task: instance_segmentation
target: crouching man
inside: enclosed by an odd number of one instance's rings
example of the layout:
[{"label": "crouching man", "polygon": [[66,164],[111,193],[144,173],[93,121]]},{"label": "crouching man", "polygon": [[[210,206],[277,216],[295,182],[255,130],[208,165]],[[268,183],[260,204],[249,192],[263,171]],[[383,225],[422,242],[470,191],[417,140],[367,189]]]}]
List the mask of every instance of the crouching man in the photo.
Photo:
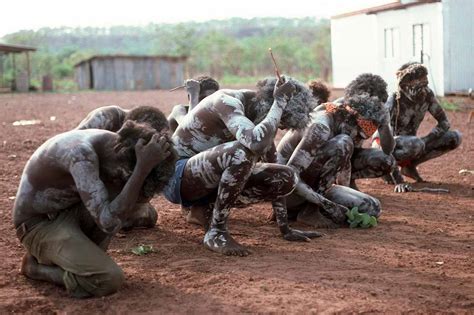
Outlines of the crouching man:
[{"label": "crouching man", "polygon": [[[388,180],[394,180],[396,185],[395,192],[402,192],[410,191],[410,185],[404,183],[404,176],[411,178],[418,182],[424,182],[417,170],[417,166],[427,161],[447,153],[459,147],[462,141],[462,136],[459,131],[450,129],[450,124],[446,114],[438,102],[434,93],[428,86],[428,70],[421,63],[411,62],[401,66],[397,72],[398,90],[389,97],[385,106],[390,111],[391,123],[396,143],[393,155],[398,165],[402,169],[395,168]],[[425,137],[419,137],[417,133],[421,123],[428,111],[437,121],[437,125]],[[379,144],[378,134],[374,138],[373,146],[378,148]]]},{"label": "crouching man", "polygon": [[[276,162],[274,140],[278,128],[304,128],[309,120],[309,114],[313,107],[314,101],[310,91],[301,83],[290,78],[279,80],[268,78],[257,83],[257,91],[245,90],[219,90],[199,103],[182,121],[173,135],[173,142],[180,158],[176,164],[175,174],[164,192],[169,201],[189,207],[200,205],[204,208],[212,206],[212,216],[209,228],[204,238],[204,245],[209,249],[223,254],[244,256],[250,253],[232,238],[227,228],[227,223],[230,211],[240,197],[254,201],[271,201],[276,202],[293,190],[296,184],[296,177],[291,168],[270,162]],[[292,241],[307,240],[320,234],[313,232],[305,232],[292,229],[288,227],[286,209],[278,208],[276,212],[277,221],[284,238]],[[256,163],[262,160],[271,163]]]},{"label": "crouching man", "polygon": [[27,163],[22,175],[13,211],[13,221],[19,239],[27,251],[21,266],[21,273],[32,279],[45,281],[64,286],[73,297],[103,296],[116,292],[125,280],[122,270],[105,252],[111,238],[134,211],[138,198],[148,198],[156,192],[160,191],[172,173],[176,156],[167,137],[159,134],[148,126],[129,121],[116,133],[103,130],[74,130],[52,137],[36,150]]},{"label": "crouching man", "polygon": [[377,97],[372,97],[366,93],[345,98],[342,104],[326,103],[319,106],[312,112],[312,121],[306,129],[290,131],[283,137],[278,146],[278,162],[292,168],[300,178],[295,190],[285,201],[281,206],[288,208],[288,213],[303,223],[317,227],[334,227],[346,221],[346,211],[353,207],[358,207],[360,211],[377,217],[381,211],[380,202],[376,199],[368,195],[348,187],[351,179],[351,160],[354,150],[354,144],[370,137],[380,125],[386,115],[382,104]]}]

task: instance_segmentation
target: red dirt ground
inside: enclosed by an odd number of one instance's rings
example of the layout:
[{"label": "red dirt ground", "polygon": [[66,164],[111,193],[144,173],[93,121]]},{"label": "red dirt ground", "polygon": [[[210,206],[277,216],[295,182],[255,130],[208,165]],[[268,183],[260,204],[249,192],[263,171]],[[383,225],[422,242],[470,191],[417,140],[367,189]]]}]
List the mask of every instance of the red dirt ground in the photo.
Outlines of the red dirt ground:
[{"label": "red dirt ground", "polygon": [[[325,230],[326,236],[308,243],[290,243],[281,238],[276,227],[265,220],[272,209],[268,203],[233,211],[230,230],[237,239],[252,250],[253,254],[246,258],[226,257],[210,252],[201,246],[203,230],[184,223],[179,207],[157,196],[151,203],[159,210],[159,224],[151,230],[135,230],[114,239],[108,252],[124,270],[127,280],[121,291],[106,298],[79,300],[69,298],[63,289],[50,284],[29,280],[17,273],[24,250],[15,236],[11,220],[11,212],[20,176],[25,163],[34,150],[49,137],[72,128],[91,110],[99,106],[115,104],[128,108],[138,105],[155,105],[168,114],[172,105],[186,100],[183,92],[149,91],[145,92],[85,92],[70,94],[0,94],[1,149],[0,154],[1,175],[0,216],[0,252],[3,257],[0,267],[0,314],[11,313],[228,313],[397,313],[401,312],[422,313],[443,312],[474,313],[473,235],[474,177],[458,175],[460,169],[474,169],[474,121],[468,124],[467,111],[447,113],[453,126],[464,133],[463,145],[458,150],[421,166],[421,173],[431,186],[449,188],[451,193],[442,195],[422,193],[396,194],[379,179],[361,181],[358,187],[382,200],[384,212],[377,227],[369,230],[349,229]],[[156,251],[146,256],[134,256],[129,249],[139,244],[153,245]],[[29,126],[12,126],[13,122],[21,119],[40,119],[42,124]],[[435,124],[433,118],[423,125],[421,133],[425,133]]]}]

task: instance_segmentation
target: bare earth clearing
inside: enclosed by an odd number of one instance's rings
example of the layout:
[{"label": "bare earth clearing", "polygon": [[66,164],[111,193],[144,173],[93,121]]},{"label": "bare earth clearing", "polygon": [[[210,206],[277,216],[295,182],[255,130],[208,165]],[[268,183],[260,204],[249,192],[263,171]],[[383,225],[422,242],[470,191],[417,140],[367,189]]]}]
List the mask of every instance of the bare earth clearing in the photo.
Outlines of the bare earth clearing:
[{"label": "bare earth clearing", "polygon": [[[153,105],[169,113],[171,105],[187,101],[184,92],[150,91],[146,92],[85,92],[70,94],[0,94],[1,149],[0,154],[0,252],[2,256],[0,267],[0,314],[13,313],[168,313],[303,312],[331,313],[336,312],[443,312],[474,313],[474,176],[460,176],[459,169],[474,169],[474,122],[467,124],[467,110],[447,113],[454,128],[462,130],[464,137],[461,149],[421,166],[421,175],[431,183],[425,185],[451,189],[450,194],[410,193],[399,195],[379,179],[359,181],[359,187],[382,201],[384,211],[377,227],[369,230],[325,230],[326,236],[308,243],[290,243],[281,238],[276,227],[265,220],[272,209],[268,203],[233,211],[230,230],[237,239],[252,250],[253,254],[247,258],[225,257],[211,252],[200,246],[204,232],[199,228],[184,223],[179,206],[170,203],[158,196],[151,202],[159,211],[159,224],[151,230],[135,230],[114,239],[108,252],[124,270],[128,280],[122,290],[108,298],[77,300],[68,297],[64,290],[53,285],[29,280],[18,274],[19,263],[24,251],[15,235],[11,220],[11,212],[20,176],[25,163],[34,150],[49,137],[72,128],[91,110],[100,106],[115,104],[128,108],[138,105]],[[129,249],[139,244],[152,245],[156,251],[146,256],[134,256]],[[13,122],[21,119],[40,119],[42,124],[27,126],[12,126]],[[435,123],[432,118],[422,127],[421,134],[428,132]]]}]

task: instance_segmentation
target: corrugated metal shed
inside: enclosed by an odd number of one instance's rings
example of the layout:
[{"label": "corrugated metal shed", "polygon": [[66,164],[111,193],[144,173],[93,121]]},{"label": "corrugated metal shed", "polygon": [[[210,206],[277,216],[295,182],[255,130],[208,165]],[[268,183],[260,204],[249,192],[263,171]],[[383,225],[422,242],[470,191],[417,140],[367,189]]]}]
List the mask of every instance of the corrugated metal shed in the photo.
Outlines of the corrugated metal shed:
[{"label": "corrugated metal shed", "polygon": [[82,61],[75,65],[75,71],[76,81],[80,89],[113,90],[136,90],[159,89],[168,89],[182,84],[186,74],[186,56],[175,57],[171,56],[145,56],[123,55],[99,55]]}]

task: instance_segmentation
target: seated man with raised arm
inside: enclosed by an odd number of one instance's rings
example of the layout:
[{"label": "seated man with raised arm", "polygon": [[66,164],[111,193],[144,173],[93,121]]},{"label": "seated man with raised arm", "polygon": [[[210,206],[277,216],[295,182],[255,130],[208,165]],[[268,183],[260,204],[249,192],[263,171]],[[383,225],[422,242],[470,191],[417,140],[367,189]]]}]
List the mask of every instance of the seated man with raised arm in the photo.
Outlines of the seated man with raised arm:
[{"label": "seated man with raised arm", "polygon": [[382,123],[386,114],[382,104],[377,97],[371,97],[366,93],[345,98],[341,104],[326,103],[319,106],[312,112],[310,125],[305,129],[290,131],[282,139],[277,148],[279,163],[284,164],[292,168],[300,179],[294,192],[288,196],[282,206],[288,208],[289,214],[296,217],[299,222],[319,227],[333,226],[343,223],[346,219],[345,213],[351,208],[357,206],[361,212],[365,212],[374,216],[378,216],[381,210],[380,203],[377,199],[348,187],[351,176],[351,159],[354,149],[354,144],[364,139],[368,139]]},{"label": "seated man with raised arm", "polygon": [[172,132],[176,130],[178,126],[186,115],[189,112],[201,101],[208,96],[212,94],[220,89],[219,83],[211,77],[207,76],[200,76],[193,79],[189,79],[185,81],[184,87],[188,95],[189,105],[175,105],[173,108],[171,113],[168,117],[169,126]]},{"label": "seated man with raised arm", "polygon": [[19,239],[27,251],[21,266],[21,273],[32,279],[45,281],[64,286],[73,297],[105,296],[118,290],[124,281],[123,271],[105,252],[111,238],[123,225],[135,210],[137,201],[142,198],[147,199],[161,190],[172,174],[176,155],[166,134],[161,135],[147,125],[127,121],[117,133],[97,129],[68,131],[51,138],[36,150],[27,163],[21,178],[13,210],[13,222]]},{"label": "seated man with raised arm", "polygon": [[[284,76],[281,81],[274,78],[268,78],[257,83],[257,91],[245,90],[220,90],[200,102],[182,121],[171,138],[180,157],[176,164],[175,175],[164,192],[169,201],[186,206],[199,204],[213,207],[210,226],[204,238],[204,245],[211,250],[228,255],[248,255],[249,251],[236,242],[229,234],[227,224],[230,210],[241,196],[248,200],[271,201],[275,204],[294,189],[296,182],[295,174],[289,167],[272,163],[276,161],[274,139],[278,128],[304,128],[309,120],[309,114],[314,104],[314,99],[308,89],[302,83]],[[289,228],[285,209],[276,208],[277,221],[285,240],[307,240],[320,234],[313,232],[304,232]],[[256,163],[262,159],[270,163]]]}]

